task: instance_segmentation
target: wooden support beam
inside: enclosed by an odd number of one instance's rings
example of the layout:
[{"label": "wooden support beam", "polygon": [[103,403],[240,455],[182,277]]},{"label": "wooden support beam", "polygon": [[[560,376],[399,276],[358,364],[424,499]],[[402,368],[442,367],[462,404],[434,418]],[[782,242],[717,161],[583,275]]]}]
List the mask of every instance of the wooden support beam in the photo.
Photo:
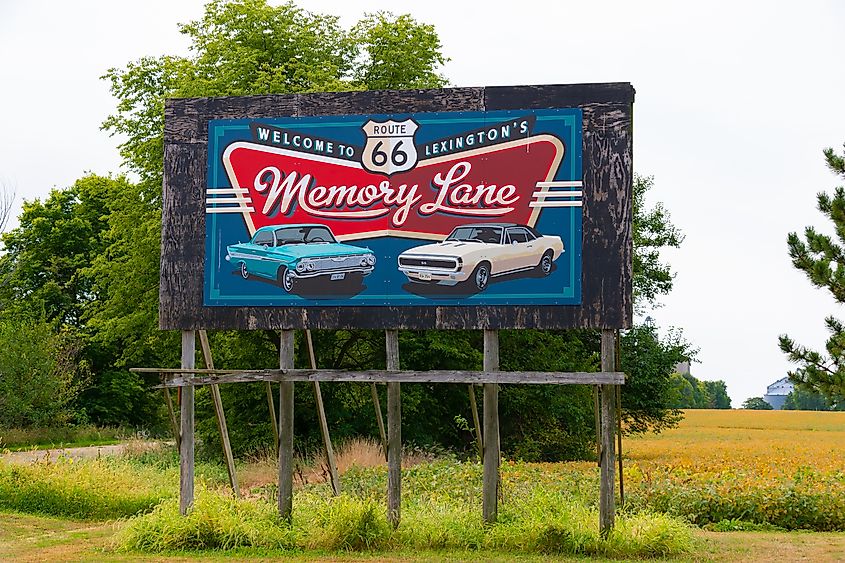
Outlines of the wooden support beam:
[{"label": "wooden support beam", "polygon": [[[619,481],[620,503],[620,508],[624,508],[625,500],[624,489],[623,466],[622,433],[622,398],[621,394],[622,388],[619,384],[616,389],[617,425],[617,452]],[[614,369],[621,369],[621,356],[622,346],[620,334],[620,330],[618,328],[615,332],[615,362]]]},{"label": "wooden support beam", "polygon": [[483,460],[483,435],[478,411],[475,391],[473,383],[468,385],[469,398],[476,439],[477,448],[478,450],[479,460]]},{"label": "wooden support beam", "polygon": [[473,384],[492,383],[525,384],[623,384],[625,375],[621,372],[519,372],[440,370],[424,371],[379,370],[351,371],[325,369],[223,370],[209,370],[197,369],[191,370],[156,368],[132,368],[132,371],[142,373],[161,373],[171,375],[162,386],[167,387],[178,387],[186,385],[200,385],[265,381],[283,381],[386,382],[417,383],[452,383]]},{"label": "wooden support beam", "polygon": [[616,401],[617,411],[616,415],[617,423],[617,449],[618,471],[619,481],[620,503],[620,508],[624,509],[625,500],[624,489],[623,467],[622,450],[622,419],[621,396],[621,386],[614,386],[616,389]]},{"label": "wooden support beam", "polygon": [[[398,527],[401,515],[401,391],[399,382],[390,381],[387,385],[388,453],[388,519],[394,528]],[[388,370],[399,370],[399,353],[398,330],[385,330],[387,367]]]},{"label": "wooden support beam", "polygon": [[[483,482],[483,518],[485,523],[490,524],[497,522],[498,508],[499,465],[500,461],[499,440],[498,389],[498,383],[485,383],[483,403],[484,431]],[[498,330],[484,330],[484,340],[483,365],[485,372],[496,372],[499,368],[499,351]]]},{"label": "wooden support beam", "polygon": [[275,454],[278,455],[279,449],[279,425],[276,412],[275,403],[273,395],[273,390],[271,381],[265,379],[265,384],[268,407],[270,415],[273,436],[274,438]]},{"label": "wooden support beam", "polygon": [[[339,495],[341,491],[340,481],[334,452],[329,431],[319,381],[313,382],[318,419],[319,424],[324,446],[324,451],[329,472],[332,489],[335,496]],[[310,329],[306,329],[306,341],[310,360],[311,368],[317,370],[316,358]]]},{"label": "wooden support beam", "polygon": [[[218,385],[214,384],[210,386],[212,399],[221,439],[230,485],[236,498],[240,496],[235,467],[221,395]],[[214,369],[207,333],[205,330],[199,330],[199,335],[205,366],[209,369]]]},{"label": "wooden support beam", "polygon": [[[614,494],[615,476],[615,448],[614,439],[616,407],[616,390],[614,385],[601,385],[601,419],[602,440],[600,478],[600,533],[606,537],[614,527],[615,515],[615,498]],[[615,369],[615,331],[608,329],[603,329],[601,340],[601,358],[602,370],[611,371]]]},{"label": "wooden support beam", "polygon": [[376,384],[374,381],[371,385],[371,391],[379,432],[385,460],[387,460],[388,445],[382,413]]},{"label": "wooden support beam", "polygon": [[601,467],[601,423],[600,396],[600,385],[593,385],[592,388],[593,392],[594,406],[595,430],[596,456],[596,461],[598,466]]},{"label": "wooden support beam", "polygon": [[181,434],[179,426],[179,423],[176,418],[169,387],[164,387],[163,389],[167,408],[170,421],[177,449],[177,451],[181,452]]},{"label": "wooden support beam", "polygon": [[[185,515],[193,504],[194,498],[194,386],[185,386],[182,391],[181,410],[180,474],[180,514]],[[195,367],[195,332],[191,330],[182,330],[181,335],[181,365],[183,369],[191,369]]]},{"label": "wooden support beam", "polygon": [[[293,439],[294,405],[294,381],[284,381],[280,383],[279,414],[280,427],[279,432],[280,442],[278,475],[279,479],[278,492],[278,508],[280,516],[289,522],[292,517],[293,479],[294,458]],[[279,352],[280,369],[289,369],[294,367],[294,330],[282,330],[281,334]]]}]

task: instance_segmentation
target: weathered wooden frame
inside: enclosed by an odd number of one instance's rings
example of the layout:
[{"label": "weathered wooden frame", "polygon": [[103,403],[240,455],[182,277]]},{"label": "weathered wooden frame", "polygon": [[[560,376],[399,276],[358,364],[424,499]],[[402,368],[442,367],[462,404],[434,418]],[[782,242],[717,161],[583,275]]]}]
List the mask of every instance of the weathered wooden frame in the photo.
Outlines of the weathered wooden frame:
[{"label": "weathered wooden frame", "polygon": [[[213,391],[221,383],[267,382],[275,381],[280,383],[278,429],[274,418],[273,425],[279,436],[279,487],[278,506],[281,517],[290,520],[292,514],[294,449],[293,438],[294,382],[344,381],[359,382],[386,382],[388,387],[386,454],[388,465],[388,488],[387,517],[394,527],[399,526],[401,505],[401,383],[483,383],[483,398],[484,436],[482,453],[483,465],[483,518],[486,523],[496,523],[498,511],[499,465],[500,459],[498,401],[499,383],[540,384],[596,384],[601,398],[600,425],[596,437],[600,439],[599,462],[601,470],[600,495],[600,528],[603,535],[613,529],[615,513],[614,480],[617,387],[624,383],[625,374],[614,370],[618,368],[617,355],[618,331],[603,329],[601,339],[601,371],[565,373],[533,372],[500,372],[498,330],[484,330],[484,371],[403,371],[399,369],[398,330],[385,330],[385,340],[387,361],[386,370],[356,371],[321,370],[313,369],[293,369],[294,330],[287,329],[280,332],[280,369],[242,370],[196,369],[194,361],[196,331],[182,330],[182,368],[132,368],[133,372],[158,373],[168,377],[161,386],[166,391],[173,387],[182,388],[181,431],[176,433],[180,452],[180,512],[185,515],[194,501],[194,393],[196,385],[209,385]],[[332,471],[332,485],[335,495],[341,489],[337,474]],[[322,428],[328,455],[332,457],[327,428]],[[234,472],[230,469],[233,489],[238,493]],[[210,353],[205,355],[207,366],[210,362]],[[222,418],[222,403],[217,416]],[[221,425],[221,434],[227,434]]]},{"label": "weathered wooden frame", "polygon": [[[315,329],[368,328],[372,329],[629,328],[632,322],[632,197],[632,107],[635,92],[629,83],[463,88],[424,90],[328,93],[166,100],[160,302],[160,327],[164,329]],[[561,108],[574,106],[583,109],[583,182],[582,301],[580,305],[547,306],[276,307],[207,307],[203,305],[205,198],[208,151],[208,121],[218,119],[354,114]]]}]

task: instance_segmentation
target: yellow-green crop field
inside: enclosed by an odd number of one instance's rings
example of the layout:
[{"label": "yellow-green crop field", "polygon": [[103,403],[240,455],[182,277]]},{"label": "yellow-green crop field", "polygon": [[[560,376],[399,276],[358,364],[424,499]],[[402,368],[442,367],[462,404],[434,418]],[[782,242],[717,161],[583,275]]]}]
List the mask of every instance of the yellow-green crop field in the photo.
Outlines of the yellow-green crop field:
[{"label": "yellow-green crop field", "polygon": [[684,517],[696,524],[703,525],[733,520],[773,525],[787,529],[810,529],[820,531],[845,531],[845,412],[688,410],[680,427],[663,433],[628,439],[623,443],[625,464],[624,475],[631,498],[637,504]]}]

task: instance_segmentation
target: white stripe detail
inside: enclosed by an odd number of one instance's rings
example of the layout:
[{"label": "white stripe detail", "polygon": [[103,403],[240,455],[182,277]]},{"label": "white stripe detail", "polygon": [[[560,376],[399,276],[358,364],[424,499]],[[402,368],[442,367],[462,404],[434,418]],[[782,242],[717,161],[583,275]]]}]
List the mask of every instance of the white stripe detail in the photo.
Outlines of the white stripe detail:
[{"label": "white stripe detail", "polygon": [[583,181],[540,181],[542,182],[537,182],[536,187],[583,187]]},{"label": "white stripe detail", "polygon": [[239,203],[251,204],[251,198],[240,198],[236,197],[230,198],[220,197],[218,198],[207,198],[206,201],[207,204],[212,203],[220,203],[225,204],[236,203],[241,204]]},{"label": "white stripe detail", "polygon": [[582,207],[582,201],[561,201],[559,202],[530,202],[529,207],[539,208],[558,207]]},{"label": "white stripe detail", "polygon": [[539,199],[552,198],[575,197],[582,197],[583,193],[582,191],[570,191],[566,192],[535,192],[531,197]]},{"label": "white stripe detail", "polygon": [[208,195],[216,195],[239,194],[248,193],[248,189],[244,188],[210,188],[206,190]]},{"label": "white stripe detail", "polygon": [[255,209],[251,207],[228,207],[222,208],[206,208],[206,213],[238,213],[249,212],[251,213],[255,211]]}]

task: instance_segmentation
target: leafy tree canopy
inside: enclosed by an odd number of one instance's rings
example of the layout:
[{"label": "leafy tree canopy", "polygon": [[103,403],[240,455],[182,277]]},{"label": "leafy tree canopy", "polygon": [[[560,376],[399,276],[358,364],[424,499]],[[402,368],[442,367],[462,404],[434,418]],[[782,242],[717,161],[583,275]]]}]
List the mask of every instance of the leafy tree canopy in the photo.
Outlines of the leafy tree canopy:
[{"label": "leafy tree canopy", "polygon": [[[834,234],[830,235],[819,232],[812,225],[805,228],[803,240],[797,233],[789,233],[787,240],[789,254],[794,267],[804,272],[814,286],[827,289],[839,303],[845,303],[845,209],[845,187],[838,186],[832,196],[824,192],[817,194],[817,208],[831,222]],[[790,361],[799,366],[789,374],[791,380],[801,389],[821,394],[834,406],[845,404],[845,327],[842,322],[831,315],[824,320],[830,334],[825,346],[825,354],[798,344],[787,335],[780,335],[779,345]],[[845,155],[839,155],[831,147],[823,151],[827,166],[841,179],[845,179]]]},{"label": "leafy tree canopy", "polygon": [[634,245],[633,268],[633,284],[635,307],[641,311],[647,306],[654,306],[659,296],[668,294],[672,288],[674,276],[668,263],[661,260],[660,251],[666,248],[679,248],[683,241],[684,237],[679,228],[673,224],[669,212],[660,201],[651,207],[647,207],[645,201],[646,195],[654,186],[654,177],[635,175],[633,185],[633,241]]},{"label": "leafy tree canopy", "polygon": [[742,405],[742,409],[757,410],[773,410],[773,407],[761,397],[753,397],[745,400]]}]

